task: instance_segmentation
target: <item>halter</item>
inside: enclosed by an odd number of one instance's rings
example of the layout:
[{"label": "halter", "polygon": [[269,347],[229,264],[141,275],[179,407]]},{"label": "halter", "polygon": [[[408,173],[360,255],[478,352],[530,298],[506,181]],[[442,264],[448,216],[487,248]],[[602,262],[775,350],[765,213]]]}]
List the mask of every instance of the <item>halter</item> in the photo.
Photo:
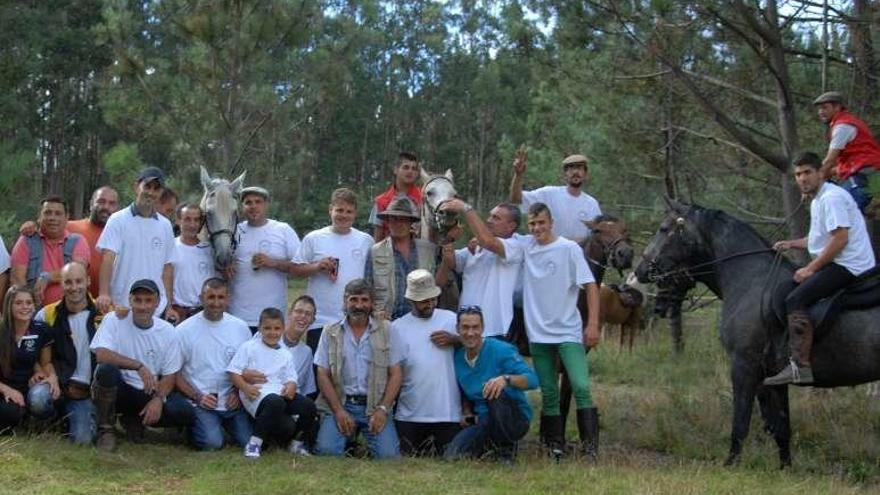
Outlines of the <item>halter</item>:
[{"label": "halter", "polygon": [[596,260],[589,256],[586,256],[587,261],[600,267],[604,270],[611,268],[615,268],[622,273],[622,270],[614,266],[614,262],[616,261],[617,254],[616,249],[618,245],[626,241],[626,237],[625,234],[621,234],[607,244],[601,241],[601,239],[596,239],[599,241],[603,254],[610,258],[608,264]]},{"label": "halter", "polygon": [[236,209],[233,213],[232,229],[225,228],[217,231],[211,231],[209,217],[213,217],[214,212],[206,210],[203,224],[208,234],[211,247],[216,250],[214,245],[216,236],[228,235],[230,237],[232,250],[235,251],[238,245],[239,241],[235,234],[236,234],[236,227],[238,223],[238,213]]},{"label": "halter", "polygon": [[454,188],[454,184],[450,179],[443,175],[435,175],[426,182],[422,187],[423,197],[423,205],[431,215],[431,219],[433,222],[433,226],[439,230],[442,234],[444,231],[449,229],[440,223],[440,208],[446,203],[455,198],[455,197],[442,200],[436,206],[432,208],[424,198],[428,185],[437,180],[443,180],[448,182]]}]

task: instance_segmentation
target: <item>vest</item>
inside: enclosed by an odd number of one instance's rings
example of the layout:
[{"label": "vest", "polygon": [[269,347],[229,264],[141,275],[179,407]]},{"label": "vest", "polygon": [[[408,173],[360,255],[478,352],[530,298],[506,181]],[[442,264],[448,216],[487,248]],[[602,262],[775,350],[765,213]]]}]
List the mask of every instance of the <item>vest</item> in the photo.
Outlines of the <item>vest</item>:
[{"label": "vest", "polygon": [[[368,331],[372,353],[368,379],[368,388],[366,414],[371,415],[384,396],[390,363],[390,323],[382,319],[371,319],[371,324]],[[322,337],[328,339],[328,362],[331,380],[340,402],[344,404],[346,399],[343,386],[344,342],[343,326],[341,321],[324,327]],[[331,412],[329,404],[322,394],[315,403],[318,409],[325,412]]]},{"label": "vest", "polygon": [[[378,310],[384,310],[389,317],[393,313],[397,296],[396,291],[395,268],[394,252],[391,237],[387,237],[371,247],[371,255],[373,275],[372,283],[374,291],[374,307]],[[411,239],[415,243],[418,268],[424,269],[434,274],[436,266],[436,246],[431,242],[420,239]]]},{"label": "vest", "polygon": [[[837,173],[841,180],[846,179],[861,169],[869,166],[880,170],[880,146],[865,123],[847,111],[839,111],[831,121],[831,128],[838,124],[846,124],[851,125],[857,129],[855,138],[842,149],[838,158]],[[831,130],[829,129],[827,139],[831,140]]]},{"label": "vest", "polygon": [[[44,253],[43,246],[43,237],[36,233],[26,237],[29,253],[29,257],[26,275],[28,285],[33,286],[39,275],[43,270],[43,257]],[[63,261],[65,265],[71,261],[73,251],[77,242],[82,238],[79,234],[69,233],[64,240],[63,251]]]},{"label": "vest", "polygon": [[[52,360],[61,386],[65,388],[77,366],[77,355],[68,319],[69,313],[62,299],[43,308],[45,323],[51,330],[54,341],[52,345]],[[86,327],[90,342],[91,341],[102,318],[98,313],[94,300],[90,296],[84,311],[88,312]],[[85,351],[90,353],[93,371],[96,367],[95,354],[86,349]]]},{"label": "vest", "polygon": [[[386,191],[379,195],[374,199],[377,209],[377,213],[381,213],[386,210],[390,203],[399,194],[396,188],[393,184]],[[413,184],[406,193],[407,196],[415,202],[417,207],[421,207],[422,201],[422,193],[421,189]]]}]

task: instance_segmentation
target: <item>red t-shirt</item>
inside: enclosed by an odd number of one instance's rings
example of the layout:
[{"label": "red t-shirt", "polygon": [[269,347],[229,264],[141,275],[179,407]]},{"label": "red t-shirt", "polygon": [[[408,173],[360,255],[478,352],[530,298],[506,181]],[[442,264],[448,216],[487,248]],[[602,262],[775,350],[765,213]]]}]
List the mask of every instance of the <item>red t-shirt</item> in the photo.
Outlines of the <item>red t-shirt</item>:
[{"label": "red t-shirt", "polygon": [[104,227],[92,223],[88,217],[80,220],[68,221],[67,228],[68,232],[79,234],[85,238],[90,248],[91,252],[89,270],[90,283],[89,290],[92,296],[97,298],[99,294],[99,281],[100,269],[102,261],[102,254],[97,248],[97,244]]},{"label": "red t-shirt", "polygon": [[[56,241],[50,241],[45,238],[42,233],[39,233],[43,243],[43,254],[42,271],[49,272],[60,270],[64,266],[63,248],[64,242],[70,233],[65,230],[65,237]],[[11,265],[13,269],[20,268],[27,269],[30,253],[27,241],[24,236],[20,236],[13,248],[11,255]],[[88,265],[90,258],[90,247],[85,238],[81,238],[75,245],[71,256],[71,260],[82,262]],[[57,282],[50,282],[46,287],[42,299],[42,305],[50,304],[59,300],[63,297],[63,290],[61,284]]]}]

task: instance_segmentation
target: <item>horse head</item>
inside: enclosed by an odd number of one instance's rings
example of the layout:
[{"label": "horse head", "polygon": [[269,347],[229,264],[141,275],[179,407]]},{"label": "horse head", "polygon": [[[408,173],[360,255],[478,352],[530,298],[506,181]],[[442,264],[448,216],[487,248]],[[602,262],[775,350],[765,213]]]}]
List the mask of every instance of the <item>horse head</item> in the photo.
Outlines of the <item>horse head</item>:
[{"label": "horse head", "polygon": [[696,285],[694,277],[700,275],[691,269],[712,259],[711,249],[701,233],[698,224],[698,217],[702,209],[697,206],[688,205],[667,199],[668,213],[643,253],[643,259],[636,269],[636,276],[641,283],[655,283],[660,291],[683,297],[686,292]]},{"label": "horse head", "polygon": [[[595,260],[597,256],[601,256],[601,264],[605,263],[621,272],[631,268],[634,255],[634,250],[631,243],[625,222],[611,215],[601,215],[590,221],[584,222],[591,231],[591,235],[584,248],[589,258]],[[595,250],[596,252],[589,252]]]},{"label": "horse head", "polygon": [[204,221],[203,240],[206,236],[213,249],[215,265],[218,270],[223,270],[234,263],[234,251],[238,241],[235,236],[238,220],[238,207],[246,171],[231,182],[221,178],[211,178],[205,168],[201,167],[200,176],[204,191],[201,203],[201,207],[205,216]]},{"label": "horse head", "polygon": [[444,210],[440,210],[440,206],[446,202],[457,197],[451,169],[447,169],[443,175],[427,173],[422,168],[421,173],[423,185],[422,189],[423,205],[422,218],[423,238],[425,238],[425,229],[433,230],[443,234],[458,223],[457,214]]}]

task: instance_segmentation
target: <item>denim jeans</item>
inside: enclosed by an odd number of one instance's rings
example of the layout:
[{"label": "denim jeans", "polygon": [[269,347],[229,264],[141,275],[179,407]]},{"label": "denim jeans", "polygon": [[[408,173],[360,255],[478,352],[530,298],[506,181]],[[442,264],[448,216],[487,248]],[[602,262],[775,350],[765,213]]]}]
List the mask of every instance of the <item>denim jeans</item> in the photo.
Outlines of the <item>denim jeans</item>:
[{"label": "denim jeans", "polygon": [[249,414],[241,407],[235,410],[220,411],[207,409],[198,406],[194,408],[195,418],[191,431],[191,436],[194,447],[199,450],[220,450],[224,445],[224,430],[228,432],[239,446],[244,447],[247,443],[253,431],[253,426]]},{"label": "denim jeans", "polygon": [[61,399],[60,408],[68,421],[68,433],[72,442],[81,445],[90,445],[93,441],[96,435],[96,414],[94,406],[91,399],[83,399],[79,400],[67,399]]},{"label": "denim jeans", "polygon": [[[362,431],[366,439],[369,451],[374,459],[390,459],[399,457],[399,442],[393,419],[389,416],[384,428],[377,434],[369,433],[369,418],[366,414],[366,406],[346,402],[343,407],[353,417],[356,429],[352,439],[357,436],[358,431]],[[345,451],[348,438],[340,432],[337,426],[334,414],[326,413],[323,417],[317,439],[317,451],[319,455],[342,456]]]},{"label": "denim jeans", "polygon": [[447,446],[444,455],[447,460],[453,460],[468,457],[478,457],[493,449],[499,456],[512,459],[516,450],[517,442],[527,434],[529,426],[529,422],[514,400],[502,395],[499,399],[488,401],[489,413],[480,417],[477,424],[466,428],[458,433]]},{"label": "denim jeans", "polygon": [[869,184],[876,180],[873,175],[869,175],[869,172],[861,171],[854,174],[839,184],[844,189],[851,194],[861,212],[865,214],[865,209],[870,203],[873,198]]}]

